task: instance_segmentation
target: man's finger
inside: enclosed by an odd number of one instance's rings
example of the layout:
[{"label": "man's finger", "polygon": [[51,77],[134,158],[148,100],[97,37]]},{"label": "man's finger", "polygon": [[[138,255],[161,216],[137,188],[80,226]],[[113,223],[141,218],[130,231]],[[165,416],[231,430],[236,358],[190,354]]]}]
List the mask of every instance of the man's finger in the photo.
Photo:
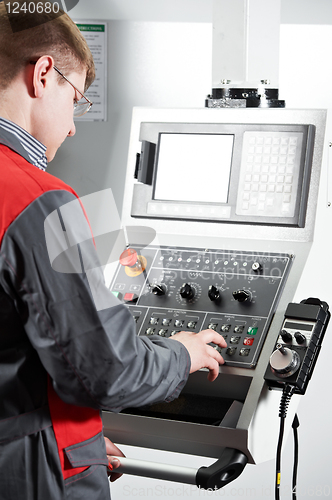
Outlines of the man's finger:
[{"label": "man's finger", "polygon": [[227,344],[223,337],[218,333],[215,330],[209,329],[200,332],[196,335],[201,335],[205,343],[214,343],[220,346],[221,347],[227,347]]}]

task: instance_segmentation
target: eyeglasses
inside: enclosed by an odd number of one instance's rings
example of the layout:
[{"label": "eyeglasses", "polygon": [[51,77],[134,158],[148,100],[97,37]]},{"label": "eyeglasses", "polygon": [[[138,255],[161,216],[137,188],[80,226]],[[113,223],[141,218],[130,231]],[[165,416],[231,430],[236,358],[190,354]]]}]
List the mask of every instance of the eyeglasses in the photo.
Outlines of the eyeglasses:
[{"label": "eyeglasses", "polygon": [[55,66],[53,66],[55,71],[71,85],[82,97],[79,101],[75,100],[74,105],[74,117],[80,117],[82,116],[89,111],[93,103],[80,91],[70,82],[66,76],[64,76],[62,72]]}]

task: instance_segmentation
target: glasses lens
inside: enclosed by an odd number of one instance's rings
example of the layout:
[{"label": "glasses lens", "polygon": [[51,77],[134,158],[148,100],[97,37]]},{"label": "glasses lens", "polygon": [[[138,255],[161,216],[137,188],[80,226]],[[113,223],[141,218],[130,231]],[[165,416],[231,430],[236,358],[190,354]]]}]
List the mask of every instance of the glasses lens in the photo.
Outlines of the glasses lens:
[{"label": "glasses lens", "polygon": [[83,115],[87,112],[88,112],[92,104],[82,99],[74,105],[74,117],[79,117]]}]

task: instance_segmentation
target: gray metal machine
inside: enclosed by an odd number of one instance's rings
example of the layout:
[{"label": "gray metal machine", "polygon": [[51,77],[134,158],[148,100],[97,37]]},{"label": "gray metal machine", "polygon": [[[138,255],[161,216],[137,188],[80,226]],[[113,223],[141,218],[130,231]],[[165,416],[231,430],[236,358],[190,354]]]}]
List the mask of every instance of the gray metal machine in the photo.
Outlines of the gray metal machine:
[{"label": "gray metal machine", "polygon": [[[135,108],[133,116],[122,218],[128,246],[136,251],[138,258],[130,265],[113,266],[106,272],[110,288],[119,299],[126,303],[136,321],[138,335],[159,335],[168,337],[181,330],[198,331],[211,327],[226,338],[228,346],[222,353],[225,361],[215,382],[209,383],[204,370],[191,375],[180,397],[173,403],[129,410],[120,414],[103,413],[105,434],[118,443],[216,458],[219,462],[209,471],[212,481],[201,476],[204,472],[126,461],[122,462],[123,471],[196,484],[205,487],[223,486],[237,477],[247,462],[253,464],[274,458],[278,425],[279,391],[269,391],[264,376],[281,329],[286,308],[293,297],[312,244],[325,128],[326,112],[322,110],[261,109],[155,109]],[[290,410],[298,403],[294,396]]]}]

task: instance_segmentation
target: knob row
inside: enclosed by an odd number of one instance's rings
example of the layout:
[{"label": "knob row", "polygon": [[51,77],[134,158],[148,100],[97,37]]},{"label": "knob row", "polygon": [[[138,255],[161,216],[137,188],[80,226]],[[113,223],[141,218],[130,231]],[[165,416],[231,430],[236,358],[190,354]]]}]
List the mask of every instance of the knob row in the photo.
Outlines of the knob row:
[{"label": "knob row", "polygon": [[[195,289],[188,283],[184,283],[180,289],[179,293],[182,298],[186,300],[192,300],[195,295]],[[251,295],[249,291],[241,289],[243,290],[237,290],[232,293],[233,297],[236,301],[241,302],[250,301]],[[216,301],[220,300],[221,296],[220,290],[216,286],[210,285],[208,292],[208,296],[211,301]],[[151,287],[151,290],[154,295],[161,296],[166,294],[166,289],[165,285],[161,284],[156,284]]]},{"label": "knob row", "polygon": [[[293,337],[291,333],[286,330],[282,330],[280,334],[280,335],[282,339],[285,343],[291,343],[293,339]],[[294,335],[295,341],[300,345],[305,345],[306,343],[306,338],[302,333],[298,332],[297,331]]]}]

